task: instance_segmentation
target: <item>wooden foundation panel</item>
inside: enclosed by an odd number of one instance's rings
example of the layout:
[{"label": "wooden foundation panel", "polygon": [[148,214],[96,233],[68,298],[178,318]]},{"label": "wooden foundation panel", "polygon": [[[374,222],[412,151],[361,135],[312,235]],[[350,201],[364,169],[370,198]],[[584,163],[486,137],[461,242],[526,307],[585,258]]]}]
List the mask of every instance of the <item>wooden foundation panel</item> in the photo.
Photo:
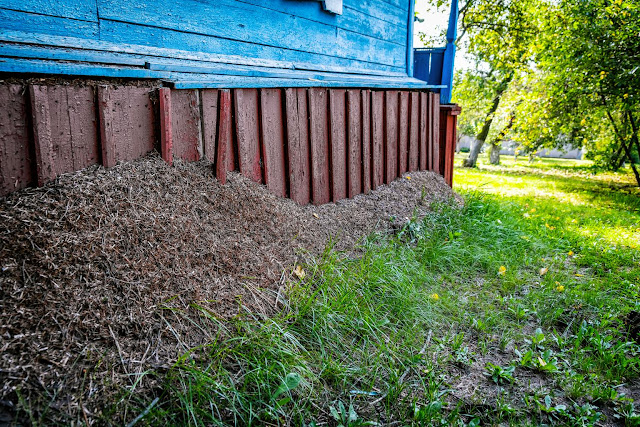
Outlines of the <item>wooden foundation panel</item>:
[{"label": "wooden foundation panel", "polygon": [[218,117],[218,89],[203,89],[200,93],[202,116],[202,122],[203,156],[207,158],[210,162],[215,162],[216,158],[216,141]]},{"label": "wooden foundation panel", "polygon": [[385,91],[385,107],[386,111],[385,130],[385,147],[386,151],[385,156],[385,183],[389,185],[398,175],[397,164],[398,166],[398,127],[399,123],[398,116],[398,91]]},{"label": "wooden foundation panel", "polygon": [[235,111],[235,118],[237,142],[239,168],[240,172],[245,176],[255,182],[263,183],[261,163],[260,132],[260,127],[259,98],[257,89],[234,89]]},{"label": "wooden foundation panel", "polygon": [[345,100],[346,94],[345,90],[338,89],[334,89],[329,91],[330,137],[331,167],[332,196],[332,200],[337,201],[347,197],[347,156],[346,135],[347,131],[346,126],[346,105]]},{"label": "wooden foundation panel", "polygon": [[399,95],[399,117],[398,152],[398,177],[408,171],[409,145],[408,139],[409,125],[409,121],[410,117],[409,112],[409,92],[402,91]]},{"label": "wooden foundation panel", "polygon": [[371,134],[371,90],[361,90],[362,102],[362,117],[361,121],[362,125],[362,189],[364,193],[369,193],[372,187],[372,157]]},{"label": "wooden foundation panel", "polygon": [[351,198],[362,192],[362,107],[362,95],[360,90],[349,90],[347,93],[347,124],[348,156],[348,197]]},{"label": "wooden foundation panel", "polygon": [[310,149],[309,144],[309,126],[307,102],[307,90],[302,88],[290,88],[285,90],[285,101],[287,132],[287,149],[289,165],[289,191],[291,199],[302,205],[308,204],[311,199]]},{"label": "wooden foundation panel", "polygon": [[15,191],[22,189],[35,183],[34,176],[34,161],[30,147],[30,131],[28,125],[29,121],[27,115],[27,91],[25,86],[16,84],[2,84],[0,88],[0,197]]},{"label": "wooden foundation panel", "polygon": [[417,171],[419,167],[419,144],[420,140],[419,136],[420,128],[420,122],[419,118],[420,110],[419,99],[420,93],[416,92],[411,92],[409,102],[409,113],[408,150],[408,171],[410,172]]},{"label": "wooden foundation panel", "polygon": [[285,135],[284,120],[281,89],[261,89],[260,99],[261,105],[263,153],[265,184],[270,191],[279,196],[283,197],[287,196],[286,166],[285,157]]},{"label": "wooden foundation panel", "polygon": [[198,90],[171,90],[171,112],[173,144],[173,157],[187,161],[197,161],[201,159],[203,151],[202,142],[202,127],[201,122],[199,92]]},{"label": "wooden foundation panel", "polygon": [[310,143],[311,161],[311,176],[312,200],[315,205],[325,204],[329,202],[331,197],[331,192],[329,170],[329,142],[327,89],[319,88],[311,88],[309,91]]},{"label": "wooden foundation panel", "polygon": [[109,86],[99,86],[98,91],[98,101],[100,121],[100,130],[102,146],[102,159],[104,167],[111,167],[120,161],[130,161],[142,157],[154,149],[156,139],[155,128],[155,119],[151,99],[152,88],[128,86],[113,87]]},{"label": "wooden foundation panel", "polygon": [[171,165],[173,164],[173,142],[172,119],[172,105],[171,90],[168,88],[159,88],[158,92],[160,115],[161,149],[161,155],[164,161]]},{"label": "wooden foundation panel", "polygon": [[99,162],[99,155],[94,88],[86,86],[48,86],[32,85],[30,91],[34,128],[34,141],[36,145],[38,182],[42,184],[61,174],[76,171]]},{"label": "wooden foundation panel", "polygon": [[216,177],[220,183],[225,185],[229,162],[228,158],[231,145],[232,133],[231,95],[230,90],[220,90],[219,105],[219,122],[217,139],[217,149],[215,165],[216,173]]},{"label": "wooden foundation panel", "polygon": [[429,159],[430,155],[428,149],[429,145],[429,140],[430,128],[428,116],[429,108],[429,97],[428,93],[422,92],[418,94],[420,99],[419,126],[419,170],[430,170],[430,164]]}]

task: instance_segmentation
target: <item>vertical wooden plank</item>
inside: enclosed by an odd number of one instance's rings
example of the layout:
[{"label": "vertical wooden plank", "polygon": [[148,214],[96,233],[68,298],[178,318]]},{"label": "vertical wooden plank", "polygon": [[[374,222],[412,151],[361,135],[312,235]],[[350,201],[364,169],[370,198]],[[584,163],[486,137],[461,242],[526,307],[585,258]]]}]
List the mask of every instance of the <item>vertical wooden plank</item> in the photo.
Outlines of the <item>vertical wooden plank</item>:
[{"label": "vertical wooden plank", "polygon": [[287,197],[286,167],[284,145],[285,142],[282,98],[280,89],[261,89],[260,97],[261,105],[261,121],[263,148],[263,155],[265,175],[265,182],[268,189],[275,194],[282,197]]},{"label": "vertical wooden plank", "polygon": [[384,91],[373,91],[371,94],[371,111],[372,133],[372,189],[375,189],[384,183],[385,169],[385,161],[384,138],[385,140],[384,127],[385,118],[384,109]]},{"label": "vertical wooden plank", "polygon": [[188,89],[186,90],[174,90],[170,91],[171,101],[172,141],[172,147],[173,157],[188,161],[196,161],[200,160],[203,150],[202,145],[201,124],[199,94],[198,90]]},{"label": "vertical wooden plank", "polygon": [[235,109],[235,117],[239,164],[240,172],[245,176],[255,182],[262,183],[262,173],[260,161],[260,137],[259,132],[260,128],[259,115],[259,98],[257,89],[234,89]]},{"label": "vertical wooden plank", "polygon": [[362,192],[362,110],[361,106],[362,96],[360,90],[349,90],[347,93],[347,105],[348,115],[347,119],[348,127],[348,197],[351,198]]},{"label": "vertical wooden plank", "polygon": [[424,92],[420,92],[420,116],[419,120],[420,124],[419,135],[419,170],[429,170],[429,154],[428,150],[429,140],[429,135],[428,104],[428,93]]},{"label": "vertical wooden plank", "polygon": [[156,137],[155,132],[155,122],[150,95],[151,88],[128,86],[99,86],[98,91],[98,101],[100,120],[103,161],[103,165],[107,167],[113,166],[119,161],[129,161],[142,157],[154,149]]},{"label": "vertical wooden plank", "polygon": [[409,132],[408,141],[409,145],[408,154],[408,171],[412,172],[418,170],[419,164],[419,135],[420,125],[419,116],[420,112],[419,97],[419,92],[411,92],[410,95],[409,106],[410,110],[409,115]]},{"label": "vertical wooden plank", "polygon": [[287,147],[289,166],[290,197],[298,203],[304,205],[309,203],[311,197],[310,190],[310,163],[309,130],[307,108],[307,90],[303,88],[287,88],[285,91],[287,134]]},{"label": "vertical wooden plank", "polygon": [[51,132],[51,125],[47,92],[46,87],[42,86],[30,85],[29,89],[31,101],[33,118],[33,129],[35,149],[37,176],[38,185],[40,186],[56,177],[54,162],[53,144]]},{"label": "vertical wooden plank", "polygon": [[362,117],[361,121],[362,127],[362,186],[364,194],[370,192],[372,185],[372,157],[371,134],[371,90],[361,90],[362,102]]},{"label": "vertical wooden plank", "polygon": [[160,117],[161,141],[161,155],[164,161],[171,165],[173,162],[173,143],[172,120],[171,89],[164,87],[158,90],[159,99]]},{"label": "vertical wooden plank", "polygon": [[14,84],[0,84],[0,197],[28,186],[34,183],[33,168],[33,161],[29,145],[29,135],[27,111],[27,99],[24,86]]},{"label": "vertical wooden plank", "polygon": [[337,201],[347,197],[347,160],[346,131],[346,125],[345,90],[341,89],[329,89],[330,131],[330,144],[331,162],[332,168],[331,172],[332,192],[332,200]]},{"label": "vertical wooden plank", "polygon": [[203,135],[203,156],[207,158],[210,162],[215,162],[216,158],[216,138],[218,115],[218,89],[203,89],[201,92],[201,103]]},{"label": "vertical wooden plank", "polygon": [[95,97],[95,88],[90,86],[65,86],[67,99],[68,110],[65,115],[68,117],[69,123],[72,150],[73,166],[72,170],[79,170],[94,164],[99,163],[99,153],[100,149],[98,140],[97,115]]},{"label": "vertical wooden plank", "polygon": [[220,90],[219,109],[219,121],[217,141],[217,152],[215,165],[216,169],[216,177],[220,183],[224,185],[226,182],[226,177],[228,169],[228,157],[229,147],[231,144],[232,135],[231,94],[227,88],[223,90]]},{"label": "vertical wooden plank", "polygon": [[399,118],[399,126],[398,149],[398,177],[408,171],[408,164],[409,150],[408,143],[409,121],[409,93],[405,91],[400,91]]},{"label": "vertical wooden plank", "polygon": [[36,86],[31,86],[33,120],[37,153],[39,182],[42,183],[52,179],[61,174],[79,170],[98,162],[98,146],[94,92],[93,88],[88,86]]},{"label": "vertical wooden plank", "polygon": [[329,135],[327,119],[328,119],[327,92],[325,88],[310,88],[308,92],[309,96],[311,167],[312,174],[311,178],[312,186],[312,199],[314,204],[318,205],[330,202],[331,191],[330,187],[329,164]]},{"label": "vertical wooden plank", "polygon": [[430,96],[431,115],[432,131],[431,133],[432,139],[430,146],[432,153],[432,171],[441,175],[440,164],[440,158],[441,154],[440,145],[440,129],[439,131],[440,115],[439,94],[435,93],[431,93]]},{"label": "vertical wooden plank", "polygon": [[398,103],[399,99],[397,91],[387,90],[385,96],[385,108],[386,112],[385,129],[386,164],[385,173],[385,183],[388,184],[392,182],[398,175],[397,171],[398,157],[398,132],[399,128],[398,111]]}]

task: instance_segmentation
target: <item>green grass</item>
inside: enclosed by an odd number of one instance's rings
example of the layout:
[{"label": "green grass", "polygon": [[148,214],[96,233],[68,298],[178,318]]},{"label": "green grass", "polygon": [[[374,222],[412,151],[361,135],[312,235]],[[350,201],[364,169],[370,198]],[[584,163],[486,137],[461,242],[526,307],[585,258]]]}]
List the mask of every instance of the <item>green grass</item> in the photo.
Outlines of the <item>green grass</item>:
[{"label": "green grass", "polygon": [[[422,220],[412,220],[398,235],[370,236],[357,257],[328,248],[316,263],[304,266],[306,278],[288,283],[285,310],[270,319],[255,319],[249,314],[222,323],[204,311],[193,321],[216,337],[211,343],[186,354],[165,374],[156,374],[164,385],[160,401],[143,420],[151,424],[229,425],[367,425],[461,425],[592,425],[596,422],[640,426],[640,356],[640,347],[627,336],[624,320],[628,312],[640,310],[640,195],[629,174],[596,174],[587,162],[545,160],[531,164],[510,161],[504,166],[455,171],[455,188],[467,201],[461,210],[445,204],[432,206],[434,212]],[[149,402],[138,402],[141,411]]]}]

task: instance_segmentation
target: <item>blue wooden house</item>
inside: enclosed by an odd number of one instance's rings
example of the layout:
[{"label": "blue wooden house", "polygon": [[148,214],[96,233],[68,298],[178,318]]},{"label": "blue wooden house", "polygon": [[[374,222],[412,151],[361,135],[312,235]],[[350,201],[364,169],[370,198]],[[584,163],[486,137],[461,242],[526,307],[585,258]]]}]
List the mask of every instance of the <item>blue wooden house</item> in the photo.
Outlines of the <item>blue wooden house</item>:
[{"label": "blue wooden house", "polygon": [[229,170],[237,170],[283,196],[291,197],[301,203],[323,203],[365,192],[410,171],[429,168],[451,179],[448,139],[452,137],[446,117],[455,117],[457,109],[444,106],[449,100],[453,62],[453,44],[457,15],[457,1],[453,1],[448,48],[413,53],[414,0],[187,0],[180,1],[76,0],[0,0],[0,131],[0,196],[29,185],[45,183],[58,175],[98,163],[108,166],[136,158],[156,148],[169,163],[175,158],[192,161],[207,157],[213,163],[221,182]]}]

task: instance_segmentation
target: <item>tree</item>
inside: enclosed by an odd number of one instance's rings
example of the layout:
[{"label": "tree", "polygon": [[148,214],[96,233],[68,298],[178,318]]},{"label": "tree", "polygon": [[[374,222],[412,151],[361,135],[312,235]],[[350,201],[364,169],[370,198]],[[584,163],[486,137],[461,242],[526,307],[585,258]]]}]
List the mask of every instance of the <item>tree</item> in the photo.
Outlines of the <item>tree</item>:
[{"label": "tree", "polygon": [[466,51],[475,58],[476,69],[468,72],[484,78],[486,86],[490,88],[490,100],[484,113],[484,120],[476,135],[476,142],[472,148],[469,156],[463,164],[468,167],[475,166],[479,152],[490,134],[500,104],[512,81],[518,78],[522,72],[530,67],[533,52],[532,48],[538,34],[539,21],[538,14],[542,3],[538,0],[469,0],[461,7],[461,29],[459,41],[466,43]]}]

